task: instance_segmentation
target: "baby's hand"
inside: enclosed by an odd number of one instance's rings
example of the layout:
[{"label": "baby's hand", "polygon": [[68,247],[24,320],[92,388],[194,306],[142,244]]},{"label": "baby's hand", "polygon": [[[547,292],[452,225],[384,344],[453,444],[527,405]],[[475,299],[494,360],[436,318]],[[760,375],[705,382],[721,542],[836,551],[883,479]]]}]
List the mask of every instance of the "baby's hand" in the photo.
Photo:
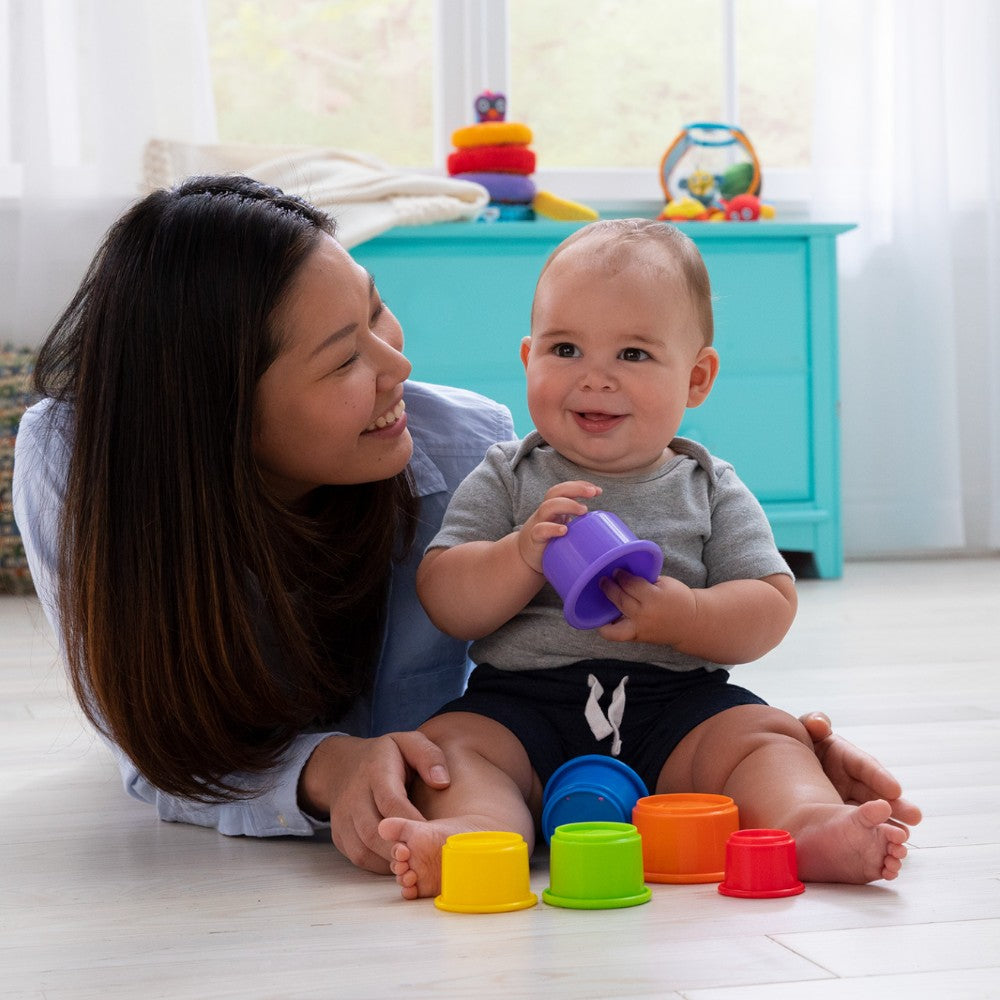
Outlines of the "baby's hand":
[{"label": "baby's hand", "polygon": [[559,483],[548,490],[544,499],[535,512],[523,525],[518,534],[518,550],[523,560],[536,572],[542,573],[542,554],[547,543],[552,539],[566,534],[568,521],[574,517],[586,514],[588,509],[582,501],[598,496],[603,490],[592,483],[577,480]]},{"label": "baby's hand", "polygon": [[693,590],[674,578],[662,576],[652,583],[645,579],[620,570],[615,573],[614,579],[606,578],[601,582],[602,592],[622,612],[623,617],[597,630],[603,638],[613,641],[627,642],[632,641],[676,645],[689,630],[697,612],[697,599]]}]

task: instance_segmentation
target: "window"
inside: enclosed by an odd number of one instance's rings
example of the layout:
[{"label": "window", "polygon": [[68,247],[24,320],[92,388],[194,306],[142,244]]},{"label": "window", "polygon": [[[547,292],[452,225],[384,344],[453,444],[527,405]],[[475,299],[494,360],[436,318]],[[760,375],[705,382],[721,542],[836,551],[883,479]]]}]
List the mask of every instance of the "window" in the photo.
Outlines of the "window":
[{"label": "window", "polygon": [[208,0],[210,53],[220,141],[280,145],[326,145],[372,153],[398,166],[427,167],[433,163],[433,0]]},{"label": "window", "polygon": [[[631,0],[627,3],[597,3],[583,7],[574,0],[510,0],[511,99],[530,121],[554,167],[600,166],[642,167],[657,160],[683,124],[700,121],[732,121],[767,148],[774,166],[800,168],[808,164],[808,130],[811,117],[811,62],[814,4],[785,0],[742,0],[732,5],[706,0]],[[735,77],[736,89],[730,94],[730,74]],[[730,25],[727,15],[731,8],[735,20]]]},{"label": "window", "polygon": [[331,145],[371,153],[397,166],[441,170],[450,147],[450,132],[473,119],[472,98],[485,87],[506,91],[510,118],[526,122],[533,130],[539,185],[570,197],[602,201],[662,199],[658,168],[663,152],[684,124],[699,121],[732,121],[745,129],[762,164],[766,200],[798,198],[810,156],[816,0],[587,0],[324,0],[207,0],[213,77],[220,141],[277,144]]}]

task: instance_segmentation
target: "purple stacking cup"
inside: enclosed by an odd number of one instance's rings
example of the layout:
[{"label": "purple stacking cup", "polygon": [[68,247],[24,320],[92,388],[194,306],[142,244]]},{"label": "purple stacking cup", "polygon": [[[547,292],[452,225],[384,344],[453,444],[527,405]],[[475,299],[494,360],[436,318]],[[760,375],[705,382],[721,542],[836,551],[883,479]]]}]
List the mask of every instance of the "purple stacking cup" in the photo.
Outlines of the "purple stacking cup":
[{"label": "purple stacking cup", "polygon": [[548,542],[542,556],[543,573],[563,600],[565,618],[572,627],[583,630],[596,628],[609,623],[620,617],[620,612],[606,597],[600,587],[600,580],[620,569],[653,582],[658,579],[663,562],[663,553],[659,546],[650,541],[639,540],[615,514],[606,511],[594,510],[569,522],[567,533]]}]

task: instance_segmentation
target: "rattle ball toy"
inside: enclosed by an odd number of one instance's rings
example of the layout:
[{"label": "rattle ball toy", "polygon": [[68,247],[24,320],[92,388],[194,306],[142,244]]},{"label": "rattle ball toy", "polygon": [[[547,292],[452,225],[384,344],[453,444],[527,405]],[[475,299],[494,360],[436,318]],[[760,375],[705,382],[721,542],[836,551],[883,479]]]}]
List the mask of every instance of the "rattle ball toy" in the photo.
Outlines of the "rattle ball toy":
[{"label": "rattle ball toy", "polygon": [[[736,126],[713,122],[700,122],[686,125],[670,144],[660,162],[660,181],[667,203],[658,218],[674,221],[745,221],[774,217],[773,208],[760,204],[759,197],[762,182],[760,166],[756,153],[746,134]],[[732,163],[734,156],[744,156],[742,160]]]}]

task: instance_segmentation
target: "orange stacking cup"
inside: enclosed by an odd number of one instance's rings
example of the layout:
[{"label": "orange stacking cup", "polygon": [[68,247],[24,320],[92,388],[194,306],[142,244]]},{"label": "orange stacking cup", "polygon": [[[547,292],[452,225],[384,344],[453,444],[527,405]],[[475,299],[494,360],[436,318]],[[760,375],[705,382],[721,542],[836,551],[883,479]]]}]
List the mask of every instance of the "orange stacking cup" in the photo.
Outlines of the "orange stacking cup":
[{"label": "orange stacking cup", "polygon": [[738,810],[732,798],[722,795],[691,793],[653,795],[639,799],[632,811],[632,821],[642,836],[645,877],[646,882],[682,884],[721,882],[725,876],[726,846],[728,839],[739,827]]}]

